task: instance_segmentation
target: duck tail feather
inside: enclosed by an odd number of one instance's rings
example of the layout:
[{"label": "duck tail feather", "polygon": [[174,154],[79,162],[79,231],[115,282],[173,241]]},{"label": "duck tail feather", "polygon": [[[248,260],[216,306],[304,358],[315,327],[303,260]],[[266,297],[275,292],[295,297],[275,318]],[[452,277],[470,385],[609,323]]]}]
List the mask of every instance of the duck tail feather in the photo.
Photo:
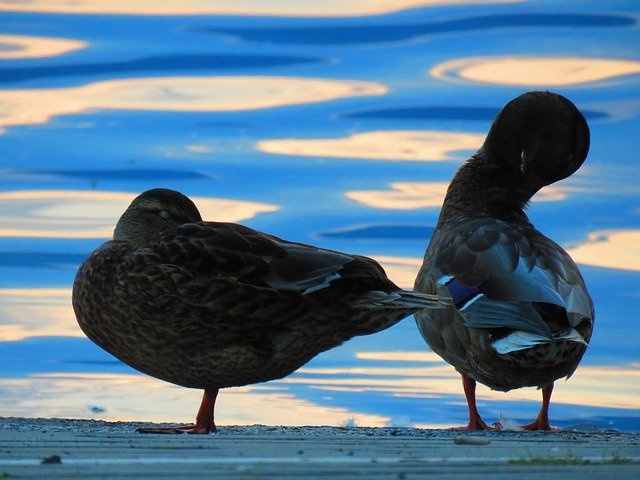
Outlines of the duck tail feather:
[{"label": "duck tail feather", "polygon": [[378,309],[402,309],[416,311],[432,308],[442,308],[452,305],[451,299],[444,298],[437,295],[414,292],[402,291],[396,291],[389,293],[381,291],[371,291],[360,297],[358,301],[353,305],[357,308]]}]

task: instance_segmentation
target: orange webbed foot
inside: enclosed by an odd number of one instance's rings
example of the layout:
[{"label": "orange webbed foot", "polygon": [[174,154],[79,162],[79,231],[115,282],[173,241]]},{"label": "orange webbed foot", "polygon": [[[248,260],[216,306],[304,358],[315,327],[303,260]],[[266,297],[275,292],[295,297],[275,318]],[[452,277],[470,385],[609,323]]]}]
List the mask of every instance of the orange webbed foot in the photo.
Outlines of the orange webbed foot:
[{"label": "orange webbed foot", "polygon": [[215,433],[217,430],[215,426],[210,426],[194,424],[194,425],[179,426],[173,427],[162,427],[140,428],[136,429],[136,433],[149,434],[202,434]]}]

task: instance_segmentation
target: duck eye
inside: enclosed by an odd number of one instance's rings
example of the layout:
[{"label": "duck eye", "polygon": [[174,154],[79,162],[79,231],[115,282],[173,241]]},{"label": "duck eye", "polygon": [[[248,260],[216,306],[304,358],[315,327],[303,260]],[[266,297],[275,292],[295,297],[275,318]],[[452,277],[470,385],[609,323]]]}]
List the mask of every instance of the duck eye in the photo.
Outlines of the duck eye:
[{"label": "duck eye", "polygon": [[172,218],[172,216],[168,211],[164,210],[160,210],[159,215],[162,218],[167,220]]}]

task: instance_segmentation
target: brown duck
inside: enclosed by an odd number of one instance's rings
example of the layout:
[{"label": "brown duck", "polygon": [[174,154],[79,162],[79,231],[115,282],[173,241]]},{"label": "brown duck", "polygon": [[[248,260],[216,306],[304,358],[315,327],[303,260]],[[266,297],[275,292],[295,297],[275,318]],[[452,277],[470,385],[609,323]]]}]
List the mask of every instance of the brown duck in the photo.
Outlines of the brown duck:
[{"label": "brown duck", "polygon": [[549,430],[548,408],[555,379],[572,375],[581,360],[591,336],[594,323],[594,311],[592,301],[577,266],[562,248],[534,228],[524,211],[529,200],[539,189],[569,176],[579,168],[585,159],[589,148],[589,127],[579,110],[566,98],[550,92],[528,92],[509,102],[495,119],[481,149],[458,170],[448,189],[437,225],[415,283],[415,291],[449,296],[454,303],[445,309],[418,312],[415,316],[419,331],[430,347],[461,374],[470,417],[467,429],[490,429],[478,413],[475,400],[475,387],[477,381],[495,390],[506,391],[531,385],[542,389],[542,406],[535,420],[522,428],[533,430]]},{"label": "brown duck", "polygon": [[207,433],[215,430],[214,405],[219,388],[239,386],[281,378],[293,372],[319,353],[336,346],[353,336],[369,334],[385,329],[418,310],[445,305],[435,295],[406,293],[387,278],[382,268],[372,259],[286,241],[237,224],[202,221],[199,211],[190,199],[178,192],[166,189],[153,189],[138,195],[119,219],[112,240],[100,246],[80,266],[73,286],[73,306],[79,325],[90,339],[125,363],[140,371],[171,383],[204,390],[204,396],[194,426],[141,429],[142,433]]}]

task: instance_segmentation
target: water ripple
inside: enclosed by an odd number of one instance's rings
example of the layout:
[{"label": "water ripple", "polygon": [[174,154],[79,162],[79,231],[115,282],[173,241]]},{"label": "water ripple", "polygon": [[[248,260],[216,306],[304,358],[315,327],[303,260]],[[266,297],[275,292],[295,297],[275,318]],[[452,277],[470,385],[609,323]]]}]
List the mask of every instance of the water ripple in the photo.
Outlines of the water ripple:
[{"label": "water ripple", "polygon": [[416,225],[367,225],[363,226],[356,226],[339,230],[319,233],[319,237],[346,239],[386,239],[409,240],[424,240],[428,238],[433,234],[434,228],[432,227]]},{"label": "water ripple", "polygon": [[[500,111],[501,107],[456,106],[413,106],[391,107],[364,110],[341,114],[337,118],[356,119],[410,120],[453,120],[476,121],[492,121]],[[604,112],[591,110],[580,110],[587,120],[597,120],[611,118],[610,114]]]},{"label": "water ripple", "polygon": [[113,74],[132,74],[162,72],[214,71],[240,69],[256,69],[292,65],[319,63],[327,60],[318,57],[250,55],[226,55],[220,54],[212,55],[179,54],[175,55],[164,55],[114,62],[67,64],[11,68],[4,68],[0,70],[0,83],[5,83],[44,78],[60,77],[69,78],[87,75],[96,76],[101,75],[109,77]]},{"label": "water ripple", "polygon": [[635,19],[629,16],[613,15],[564,14],[514,14],[508,15],[481,16],[417,24],[339,25],[330,26],[325,24],[316,26],[273,28],[228,28],[208,27],[196,29],[204,33],[229,34],[246,41],[281,44],[342,45],[392,42],[412,39],[416,37],[440,34],[507,28],[511,29],[534,28],[541,30],[551,28],[611,28],[630,27],[637,24]]}]

